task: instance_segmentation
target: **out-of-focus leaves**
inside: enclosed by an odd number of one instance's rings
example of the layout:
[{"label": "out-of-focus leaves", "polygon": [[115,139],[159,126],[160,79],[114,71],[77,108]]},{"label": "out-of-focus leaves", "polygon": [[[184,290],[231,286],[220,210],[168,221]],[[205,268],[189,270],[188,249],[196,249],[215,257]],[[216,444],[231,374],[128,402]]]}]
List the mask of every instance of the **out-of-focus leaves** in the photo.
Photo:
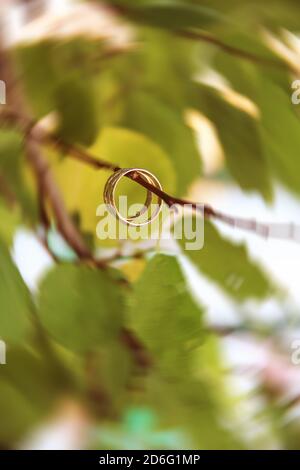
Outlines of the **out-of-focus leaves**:
[{"label": "out-of-focus leaves", "polygon": [[91,145],[96,137],[99,124],[93,85],[90,80],[88,84],[85,80],[73,78],[65,81],[58,86],[55,95],[57,106],[57,110],[60,115],[60,127],[58,131],[61,136],[68,142],[77,142],[87,146]]},{"label": "out-of-focus leaves", "polygon": [[[166,380],[154,371],[147,382],[147,391],[149,403],[158,413],[162,422],[168,426],[175,426],[185,430],[185,432],[190,442],[188,448],[193,449],[227,449],[241,449],[243,446],[239,435],[227,430],[222,422],[222,414],[224,410],[213,398],[214,392],[214,385],[205,380],[201,380],[201,366],[198,361],[199,372],[193,377],[181,371],[181,378],[175,381]],[[219,386],[219,394],[226,394],[225,386]]]},{"label": "out-of-focus leaves", "polygon": [[0,222],[1,220],[0,229],[0,237],[4,242],[6,246],[10,246],[13,240],[13,237],[16,230],[21,221],[20,212],[17,207],[9,208],[0,200]]},{"label": "out-of-focus leaves", "polygon": [[[271,81],[279,85],[289,93],[291,80],[288,65],[272,50],[263,42],[263,38],[259,34],[255,36],[248,34],[239,32],[231,33],[229,34],[223,34],[220,38],[226,45],[240,51],[240,57],[232,55],[221,50],[217,50],[213,58],[213,66],[223,75],[228,79],[235,90],[256,102],[256,89],[258,76],[261,75]],[[249,55],[251,60],[246,60]]]},{"label": "out-of-focus leaves", "polygon": [[[235,244],[220,235],[216,228],[210,222],[205,222],[205,234],[204,247],[200,250],[188,250],[184,251],[185,255],[207,276],[212,280],[217,283],[226,291],[238,301],[244,301],[249,298],[264,299],[274,293],[274,289],[267,277],[256,263],[250,260],[245,246],[241,244]],[[178,241],[184,249],[185,242],[185,238]]]},{"label": "out-of-focus leaves", "polygon": [[[247,96],[254,101],[258,108],[260,115],[258,123],[265,156],[268,161],[268,166],[277,177],[290,189],[298,194],[300,186],[299,173],[299,160],[297,150],[300,142],[299,133],[300,123],[296,108],[292,103],[290,98],[291,92],[291,81],[287,72],[284,68],[270,67],[266,66],[263,71],[251,64],[235,60],[227,55],[219,53],[215,59],[215,67],[229,79],[235,90]],[[275,57],[271,52],[268,58]],[[259,49],[255,46],[254,53]],[[236,42],[240,37],[235,37]]]},{"label": "out-of-focus leaves", "polygon": [[269,168],[266,161],[259,126],[254,118],[244,111],[232,105],[228,102],[213,88],[203,85],[197,85],[195,97],[194,107],[204,114],[212,121],[216,128],[221,143],[224,149],[228,168],[235,179],[244,190],[258,190],[268,201],[272,196],[272,192]]},{"label": "out-of-focus leaves", "polygon": [[1,369],[0,386],[0,392],[1,396],[0,405],[1,418],[0,429],[0,441],[3,443],[9,442],[14,443],[25,435],[31,430],[36,423],[51,412],[51,407],[62,391],[62,384],[55,373],[46,357],[42,357],[37,353],[24,348],[8,350],[7,355],[7,364]]},{"label": "out-of-focus leaves", "polygon": [[17,388],[8,382],[0,378],[0,393],[1,397],[0,404],[1,421],[0,426],[0,437],[1,443],[6,449],[15,444],[16,444],[18,440],[22,439],[26,433],[30,430],[37,421],[40,416],[34,406],[33,402],[28,401]]},{"label": "out-of-focus leaves", "polygon": [[124,121],[124,125],[134,129],[148,136],[159,144],[167,153],[173,161],[178,183],[177,195],[182,195],[187,191],[189,184],[201,175],[201,162],[199,152],[196,146],[195,137],[192,130],[187,127],[182,117],[178,112],[160,101],[156,98],[147,93],[134,93],[130,97],[127,103]]},{"label": "out-of-focus leaves", "polygon": [[207,334],[203,326],[203,310],[193,299],[187,286],[185,278],[175,257],[163,255],[157,255],[149,261],[144,272],[135,285],[132,296],[129,300],[129,310],[131,326],[154,356],[156,365],[148,380],[146,393],[147,403],[156,409],[164,425],[183,428],[192,442],[201,442],[202,448],[213,448],[218,445],[228,448],[236,445],[218,421],[218,414],[220,410],[210,390],[210,385],[205,374],[201,374],[201,355],[202,343],[206,344]]},{"label": "out-of-focus leaves", "polygon": [[22,79],[22,82],[30,102],[31,106],[38,117],[42,116],[54,110],[54,95],[58,80],[58,71],[55,66],[53,59],[56,47],[54,42],[48,41],[42,41],[34,44],[18,48],[16,51],[16,62],[19,68],[19,72]]},{"label": "out-of-focus leaves", "polygon": [[253,27],[259,25],[263,25],[276,30],[283,27],[297,31],[299,26],[297,22],[297,18],[299,14],[299,4],[297,0],[266,0],[262,2],[259,0],[243,0],[243,3],[239,0],[227,0],[226,2],[222,2],[219,0],[190,0],[221,12],[230,15],[231,20],[245,29],[253,32]]},{"label": "out-of-focus leaves", "polygon": [[42,323],[55,340],[74,351],[86,352],[117,337],[120,331],[123,315],[123,298],[119,287],[107,273],[87,267],[70,265],[59,265],[51,270],[42,282],[40,287],[39,304],[39,315]]},{"label": "out-of-focus leaves", "polygon": [[1,239],[0,241],[0,301],[1,305],[0,326],[0,338],[11,344],[15,344],[23,342],[29,329],[33,306],[29,292],[10,256],[9,251]]},{"label": "out-of-focus leaves", "polygon": [[[117,14],[128,20],[135,40],[130,51],[103,57],[101,41],[58,39],[20,47],[15,55],[21,78],[34,119],[56,111],[60,119],[59,135],[66,141],[91,146],[99,132],[99,117],[103,128],[90,152],[121,167],[141,167],[149,169],[159,178],[165,191],[175,195],[184,194],[190,184],[200,173],[200,163],[192,132],[184,123],[184,110],[193,107],[205,114],[214,124],[225,152],[229,170],[242,189],[258,191],[268,201],[272,193],[270,175],[271,169],[290,188],[299,194],[300,181],[297,150],[300,144],[298,116],[290,101],[290,76],[280,60],[263,42],[260,25],[275,28],[297,25],[298,0],[226,0],[165,0],[113,0],[106,2],[115,6]],[[218,347],[222,340],[205,329],[202,310],[190,294],[184,274],[175,258],[161,255],[149,260],[134,259],[120,268],[135,285],[129,295],[128,317],[135,334],[150,355],[153,365],[141,379],[131,353],[120,341],[119,334],[123,321],[123,295],[114,279],[120,271],[106,273],[83,266],[60,265],[48,274],[42,283],[38,304],[42,327],[31,336],[44,349],[45,359],[35,349],[14,351],[10,345],[22,341],[30,323],[31,299],[4,246],[0,245],[0,337],[8,341],[7,365],[0,369],[0,446],[11,446],[45,416],[62,390],[60,379],[66,371],[70,372],[69,392],[86,390],[90,404],[99,403],[99,391],[117,416],[126,416],[138,389],[139,410],[129,418],[131,425],[115,420],[111,427],[97,423],[100,443],[127,448],[135,443],[167,448],[185,445],[189,448],[236,448],[241,446],[232,431],[223,428],[230,420],[230,405],[227,399]],[[206,223],[204,249],[197,251],[187,251],[186,255],[206,276],[241,303],[249,298],[264,299],[275,290],[257,264],[251,261],[244,246],[234,244],[220,235],[213,225]],[[101,203],[104,185],[109,175],[49,150],[49,159],[69,210],[81,232],[90,239],[95,233],[98,222],[96,207]],[[31,203],[23,173],[24,166],[19,157],[22,153],[22,136],[2,130],[0,134],[0,173],[22,206],[25,215],[31,214]],[[194,79],[212,66],[229,81],[233,89],[253,101],[257,119],[234,106],[213,88],[198,86],[197,98],[191,103],[190,92],[194,90]],[[145,202],[145,189],[124,177],[116,194],[129,194],[129,202]],[[17,221],[0,202],[1,236],[9,246]],[[214,41],[190,41],[177,34],[189,30],[207,30],[212,27]],[[47,338],[48,333],[57,341],[53,343]],[[174,435],[166,436],[164,430],[171,430]],[[160,417],[153,426],[152,416]],[[112,244],[121,243],[117,235]]]},{"label": "out-of-focus leaves", "polygon": [[32,401],[37,408],[44,409],[55,397],[55,393],[61,384],[55,382],[55,377],[51,370],[51,364],[47,362],[47,358],[41,356],[37,353],[24,348],[8,350],[7,357],[7,363],[1,374],[1,379],[4,379],[11,383],[23,396],[28,402]]},{"label": "out-of-focus leaves", "polygon": [[62,137],[70,141],[88,145],[92,143],[98,132],[99,118],[97,103],[98,99],[97,88],[94,82],[97,57],[102,45],[82,38],[78,38],[68,41],[58,41],[52,40],[38,42],[32,45],[21,47],[16,51],[16,59],[31,106],[39,118],[55,110],[59,112],[60,122],[60,127],[59,131]]},{"label": "out-of-focus leaves", "polygon": [[164,31],[156,30],[146,28],[141,31],[141,37],[143,48],[138,54],[136,66],[140,73],[140,82],[144,89],[154,90],[156,96],[164,102],[166,102],[180,109],[184,109],[189,105],[187,92],[191,78],[194,74],[199,73],[201,63],[199,60],[199,44],[170,34]]},{"label": "out-of-focus leaves", "polygon": [[300,148],[300,121],[287,94],[278,86],[269,81],[261,77],[258,102],[259,102],[261,113],[262,134],[266,148],[266,152],[278,178],[290,189],[300,195],[300,161],[298,149]]},{"label": "out-of-focus leaves", "polygon": [[26,178],[26,171],[23,159],[24,158],[23,147],[23,138],[21,134],[14,130],[2,130],[0,132],[0,172],[3,176],[5,183],[7,183],[9,191],[11,191],[13,196],[16,197],[17,201],[20,205],[25,216],[34,221],[36,217],[36,206],[32,196],[28,182]]},{"label": "out-of-focus leaves", "polygon": [[[212,391],[216,385],[215,379],[207,375],[207,370],[215,368],[216,357],[213,345],[210,341],[210,354],[201,354],[202,348],[206,349],[206,344],[209,337],[203,325],[203,311],[191,296],[181,269],[175,257],[159,254],[150,260],[144,272],[135,284],[132,296],[129,300],[129,310],[131,326],[155,358],[155,367],[147,381],[146,398],[146,403],[157,410],[164,426],[182,428],[193,443],[188,445],[193,447],[201,441],[202,448],[212,448],[216,446],[231,448],[238,444],[222,427],[219,420],[221,415],[220,403]],[[222,386],[219,374],[219,393]]]},{"label": "out-of-focus leaves", "polygon": [[135,285],[133,294],[130,300],[130,319],[132,326],[149,350],[154,354],[159,365],[170,373],[176,375],[182,371],[186,362],[186,356],[193,345],[199,344],[203,335],[202,310],[192,297],[189,291],[183,274],[175,257],[163,255],[157,255],[149,261],[145,270]]},{"label": "out-of-focus leaves", "polygon": [[100,388],[105,390],[109,397],[112,403],[111,404],[116,412],[121,411],[126,399],[127,389],[131,379],[133,370],[132,357],[129,350],[117,339],[116,341],[112,341],[92,353],[88,361],[88,366],[90,374],[89,382],[89,387],[96,390]]},{"label": "out-of-focus leaves", "polygon": [[217,23],[224,22],[226,18],[215,10],[198,5],[185,3],[177,1],[173,1],[168,3],[164,1],[158,1],[154,3],[151,2],[140,5],[136,4],[128,9],[124,11],[130,18],[139,23],[144,23],[151,26],[174,30],[192,28],[206,28],[213,24]]},{"label": "out-of-focus leaves", "polygon": [[222,54],[217,57],[216,64],[218,70],[224,74],[231,82],[236,90],[250,97],[258,107],[260,115],[259,124],[261,137],[265,155],[268,161],[268,166],[277,177],[290,189],[299,195],[300,182],[299,177],[299,160],[297,150],[300,144],[299,135],[300,123],[296,108],[292,103],[290,98],[291,92],[291,87],[287,72],[267,68],[267,71],[261,72],[252,64],[242,64],[238,63],[234,64],[232,57],[226,57]]}]

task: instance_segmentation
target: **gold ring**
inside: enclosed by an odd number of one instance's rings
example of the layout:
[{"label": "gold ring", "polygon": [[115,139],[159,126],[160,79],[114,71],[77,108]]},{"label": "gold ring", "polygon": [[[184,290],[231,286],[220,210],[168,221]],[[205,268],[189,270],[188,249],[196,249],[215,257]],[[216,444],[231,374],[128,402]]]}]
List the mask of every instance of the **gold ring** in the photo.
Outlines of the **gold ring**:
[{"label": "gold ring", "polygon": [[107,181],[104,190],[104,201],[110,213],[111,213],[121,221],[128,225],[137,226],[135,227],[146,225],[152,222],[158,215],[161,209],[162,202],[161,198],[157,197],[157,206],[153,215],[150,215],[146,221],[142,222],[133,222],[133,220],[142,215],[147,211],[151,204],[153,195],[151,191],[147,189],[147,194],[145,204],[141,210],[133,216],[127,218],[122,216],[116,207],[115,198],[115,191],[118,184],[122,177],[135,172],[137,173],[149,183],[162,191],[162,187],[158,179],[152,173],[147,170],[138,168],[125,168],[116,171]]}]

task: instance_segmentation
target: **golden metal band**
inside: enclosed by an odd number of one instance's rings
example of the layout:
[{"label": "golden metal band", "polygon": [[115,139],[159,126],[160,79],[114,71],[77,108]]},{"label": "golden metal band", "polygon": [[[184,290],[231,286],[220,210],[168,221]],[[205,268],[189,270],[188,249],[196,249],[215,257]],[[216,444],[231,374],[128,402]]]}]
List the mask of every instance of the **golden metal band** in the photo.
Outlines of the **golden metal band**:
[{"label": "golden metal band", "polygon": [[117,185],[122,178],[128,174],[136,172],[149,183],[162,190],[160,182],[152,173],[147,170],[138,168],[124,168],[116,171],[107,181],[104,190],[104,201],[108,209],[113,215],[126,224],[138,227],[151,223],[158,215],[161,209],[162,200],[157,197],[157,205],[154,214],[150,215],[146,221],[140,222],[133,222],[133,220],[144,214],[150,207],[154,195],[148,189],[144,207],[138,213],[133,216],[125,217],[120,214],[115,202],[115,192]]}]

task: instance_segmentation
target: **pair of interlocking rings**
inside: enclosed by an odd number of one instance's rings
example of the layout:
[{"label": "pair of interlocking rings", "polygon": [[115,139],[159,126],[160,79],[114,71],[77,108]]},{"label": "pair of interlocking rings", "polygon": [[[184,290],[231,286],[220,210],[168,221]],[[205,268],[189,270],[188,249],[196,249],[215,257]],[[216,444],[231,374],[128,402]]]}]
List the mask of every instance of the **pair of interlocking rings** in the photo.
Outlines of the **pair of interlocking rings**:
[{"label": "pair of interlocking rings", "polygon": [[124,176],[128,176],[136,174],[147,182],[162,191],[162,187],[158,179],[152,173],[147,170],[139,168],[124,168],[116,171],[114,173],[107,181],[104,190],[104,201],[109,212],[125,224],[137,227],[143,226],[153,222],[159,214],[162,204],[161,198],[157,197],[157,203],[153,212],[149,214],[147,220],[138,222],[135,220],[147,212],[151,205],[153,198],[153,193],[149,190],[147,190],[146,200],[142,209],[132,216],[125,216],[121,214],[117,207],[115,199],[115,193],[117,185]]}]

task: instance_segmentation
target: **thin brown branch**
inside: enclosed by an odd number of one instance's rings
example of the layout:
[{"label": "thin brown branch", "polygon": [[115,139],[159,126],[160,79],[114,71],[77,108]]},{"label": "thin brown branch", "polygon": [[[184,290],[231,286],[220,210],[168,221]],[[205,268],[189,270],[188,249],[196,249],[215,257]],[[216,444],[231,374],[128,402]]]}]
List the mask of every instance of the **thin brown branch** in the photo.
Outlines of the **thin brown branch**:
[{"label": "thin brown branch", "polygon": [[[137,183],[149,190],[164,201],[170,207],[176,205],[190,205],[193,210],[203,212],[204,217],[214,219],[232,227],[255,233],[265,238],[275,238],[295,241],[300,243],[300,226],[292,223],[286,223],[270,224],[260,223],[255,220],[230,216],[216,210],[207,204],[200,205],[194,202],[172,196],[149,183],[135,171],[127,176]],[[58,146],[70,156],[90,165],[97,169],[108,169],[114,171],[118,170],[120,167],[116,165],[97,158],[82,149],[70,144],[64,144],[54,136],[48,135],[47,140],[48,143]]]},{"label": "thin brown branch", "polygon": [[24,145],[27,157],[35,175],[40,195],[47,196],[56,219],[58,229],[64,238],[74,250],[80,259],[87,259],[92,260],[93,258],[91,253],[68,213],[58,187],[53,177],[47,160],[43,155],[40,143],[31,136],[29,125],[33,126],[34,122],[31,118],[24,100],[20,86],[17,80],[7,51],[0,46],[0,76],[6,82],[7,96],[7,100],[12,109],[10,119],[14,114],[20,118],[18,123],[25,130],[25,124],[27,128],[24,133]]},{"label": "thin brown branch", "polygon": [[[288,70],[295,75],[299,75],[299,68],[295,67],[287,62],[265,57],[256,54],[239,48],[226,43],[211,34],[204,31],[183,29],[173,31],[175,35],[189,40],[205,42],[214,46],[226,53],[244,60],[263,66]],[[119,16],[131,18],[134,17],[129,7],[117,4],[118,5],[109,5],[112,12]]]},{"label": "thin brown branch", "polygon": [[[274,238],[293,241],[300,242],[300,226],[293,223],[282,223],[272,224],[260,223],[253,219],[235,217],[228,215],[216,210],[208,204],[201,204],[170,195],[149,183],[136,172],[132,172],[126,176],[150,191],[161,199],[170,207],[178,205],[181,206],[188,205],[195,211],[199,211],[205,218],[217,220],[234,228],[238,228],[247,231],[252,232],[264,238]],[[91,166],[97,170],[102,169],[113,171],[117,171],[121,167],[117,165],[94,156],[84,149],[74,144],[66,143],[57,135],[48,133],[40,126],[14,112],[9,111],[2,116],[9,122],[20,126],[23,131],[28,133],[32,138],[42,144],[50,145],[57,149],[59,149],[68,156]]]},{"label": "thin brown branch", "polygon": [[55,214],[58,229],[62,234],[66,240],[74,250],[80,259],[91,259],[92,256],[89,250],[86,246],[80,234],[76,228],[70,216],[69,216],[62,197],[54,179],[48,163],[43,157],[40,151],[39,144],[29,136],[25,141],[25,147],[28,158],[31,164],[42,193],[46,195],[51,205],[52,209]]},{"label": "thin brown branch", "polygon": [[129,349],[135,358],[136,364],[142,369],[149,369],[152,365],[152,361],[147,351],[142,343],[138,339],[129,329],[123,328],[121,335],[121,340],[124,345]]},{"label": "thin brown branch", "polygon": [[11,209],[15,206],[16,202],[16,197],[14,193],[11,189],[9,185],[3,175],[0,172],[0,192],[4,199],[7,206]]},{"label": "thin brown branch", "polygon": [[259,65],[280,69],[285,70],[289,70],[292,74],[299,75],[299,69],[284,61],[279,60],[271,58],[263,57],[258,55],[223,42],[223,41],[215,37],[210,34],[205,32],[185,30],[177,30],[176,34],[184,38],[192,40],[197,41],[205,42],[214,46],[218,48],[224,52],[228,54],[253,63]]}]

